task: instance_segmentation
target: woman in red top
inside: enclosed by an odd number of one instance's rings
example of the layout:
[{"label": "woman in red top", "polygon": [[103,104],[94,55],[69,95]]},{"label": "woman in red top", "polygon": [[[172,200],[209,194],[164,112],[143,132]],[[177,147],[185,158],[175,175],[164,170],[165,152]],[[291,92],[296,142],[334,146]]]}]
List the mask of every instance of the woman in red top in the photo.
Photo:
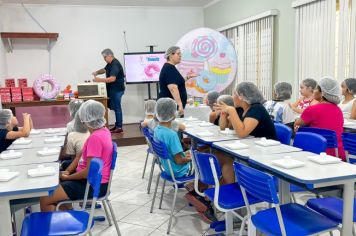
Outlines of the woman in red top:
[{"label": "woman in red top", "polygon": [[[336,105],[340,103],[341,92],[340,87],[337,81],[330,77],[323,77],[319,83],[318,88],[321,92],[322,97],[320,103],[312,106],[307,107],[301,115],[300,119],[295,122],[295,131],[301,126],[305,126],[328,129],[336,132],[338,143],[338,153],[340,158],[345,159],[345,153],[343,147],[341,136],[343,129],[343,122],[344,122],[342,110]],[[336,156],[334,149],[327,149],[327,153],[330,155]]]}]

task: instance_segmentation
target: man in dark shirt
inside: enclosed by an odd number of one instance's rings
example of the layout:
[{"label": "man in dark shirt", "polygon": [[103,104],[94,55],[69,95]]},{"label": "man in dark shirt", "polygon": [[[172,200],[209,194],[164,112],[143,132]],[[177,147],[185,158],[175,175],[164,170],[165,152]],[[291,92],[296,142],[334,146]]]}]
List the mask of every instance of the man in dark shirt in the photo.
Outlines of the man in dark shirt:
[{"label": "man in dark shirt", "polygon": [[[114,110],[116,119],[115,126],[109,130],[113,133],[123,133],[122,124],[122,120],[123,120],[122,116],[121,99],[124,94],[125,90],[125,84],[124,77],[125,77],[122,65],[114,56],[113,52],[109,49],[102,50],[102,55],[104,59],[107,64],[104,68],[97,71],[93,72],[94,82],[102,82],[106,83],[107,92],[109,99],[109,108]],[[106,73],[106,78],[99,78],[95,76]]]}]

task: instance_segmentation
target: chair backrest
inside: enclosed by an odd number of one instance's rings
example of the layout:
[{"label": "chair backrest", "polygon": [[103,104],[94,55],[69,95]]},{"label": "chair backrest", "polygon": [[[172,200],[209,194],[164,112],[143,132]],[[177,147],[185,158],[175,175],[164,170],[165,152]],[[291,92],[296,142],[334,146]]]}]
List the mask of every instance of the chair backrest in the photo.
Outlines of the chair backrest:
[{"label": "chair backrest", "polygon": [[108,184],[107,191],[104,197],[101,197],[105,199],[110,195],[111,187],[112,180],[114,172],[116,166],[117,154],[117,144],[114,142],[112,142],[113,147],[111,163],[110,171],[110,175]]},{"label": "chair backrest", "polygon": [[[277,194],[273,177],[265,173],[250,167],[243,165],[239,163],[234,163],[234,167],[236,176],[237,176],[237,180],[241,187],[248,193],[254,197],[261,200],[271,203],[278,204],[279,200]],[[249,203],[247,201],[246,205]]]},{"label": "chair backrest", "polygon": [[356,155],[356,133],[343,133],[342,135],[342,139],[344,148],[347,153],[346,158],[348,162],[353,164],[356,163],[356,159],[354,158],[349,158],[349,155]]},{"label": "chair backrest", "polygon": [[84,236],[88,231],[89,233],[92,224],[93,216],[94,218],[95,208],[96,202],[99,196],[102,176],[102,172],[103,164],[102,160],[98,158],[92,158],[90,162],[90,165],[87,177],[87,183],[82,208],[84,211],[86,204],[87,206],[87,201],[89,192],[89,188],[90,186],[93,190],[93,199],[91,202],[91,206],[89,218],[86,230],[83,234]]},{"label": "chair backrest", "polygon": [[158,158],[163,159],[169,159],[168,151],[166,145],[162,142],[154,138],[152,138],[151,143],[153,151],[157,156]]},{"label": "chair backrest", "polygon": [[148,127],[142,127],[142,131],[144,135],[146,138],[150,138],[151,136],[150,132]]},{"label": "chair backrest", "polygon": [[205,184],[210,185],[216,185],[213,174],[211,165],[210,164],[210,160],[212,159],[214,163],[215,169],[216,172],[218,177],[221,177],[222,174],[220,166],[217,159],[214,155],[206,153],[201,153],[197,151],[193,151],[193,157],[195,166],[196,170],[195,168],[196,173],[198,173],[198,177],[199,181]]},{"label": "chair backrest", "polygon": [[327,143],[327,148],[337,148],[338,146],[336,132],[332,130],[319,128],[307,127],[300,127],[298,130],[298,132],[310,132],[318,134],[322,136],[326,139]]},{"label": "chair backrest", "polygon": [[319,154],[326,151],[327,145],[327,140],[322,136],[318,134],[309,132],[297,132],[294,139],[293,146],[296,147],[300,148],[304,151],[307,151]]},{"label": "chair backrest", "polygon": [[292,134],[292,129],[286,125],[285,125],[281,123],[274,123],[275,128],[278,140],[283,144],[290,145]]}]

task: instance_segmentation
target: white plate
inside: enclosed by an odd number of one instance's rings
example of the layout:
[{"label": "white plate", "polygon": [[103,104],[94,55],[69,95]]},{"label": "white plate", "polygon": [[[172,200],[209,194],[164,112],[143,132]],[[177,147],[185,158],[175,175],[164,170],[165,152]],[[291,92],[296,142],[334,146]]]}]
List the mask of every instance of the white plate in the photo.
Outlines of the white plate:
[{"label": "white plate", "polygon": [[289,158],[283,158],[285,159],[274,160],[271,162],[272,164],[285,169],[291,169],[301,167],[305,165],[305,163],[300,161]]},{"label": "white plate", "polygon": [[228,143],[223,145],[229,149],[236,150],[246,149],[250,147],[249,146],[243,143],[239,142],[234,142],[232,143]]},{"label": "white plate", "polygon": [[341,163],[341,159],[331,156],[327,155],[325,156],[308,156],[308,158],[309,160],[318,164],[324,165],[327,164],[334,164]]},{"label": "white plate", "polygon": [[344,125],[347,125],[351,126],[355,125],[356,127],[356,120],[355,122],[353,121],[348,120],[344,120]]},{"label": "white plate", "polygon": [[6,160],[9,159],[14,159],[19,158],[23,156],[23,153],[14,151],[15,150],[11,150],[8,152],[4,152],[0,154],[0,159]]},{"label": "white plate", "polygon": [[202,137],[210,137],[214,136],[214,133],[206,131],[204,132],[200,132],[196,134],[197,136]]},{"label": "white plate", "polygon": [[50,129],[52,128],[48,129],[45,131],[47,134],[53,134],[61,132],[60,131],[60,129]]},{"label": "white plate", "polygon": [[16,140],[12,143],[15,145],[27,145],[33,142],[31,141],[33,140],[29,139],[20,138]]},{"label": "white plate", "polygon": [[215,125],[209,122],[203,122],[198,125],[201,127],[208,127],[213,126]]},{"label": "white plate", "polygon": [[198,121],[198,118],[190,117],[188,118],[184,118],[185,121]]},{"label": "white plate", "polygon": [[31,135],[37,135],[41,133],[41,131],[39,130],[32,129],[30,132]]},{"label": "white plate", "polygon": [[255,142],[256,145],[267,147],[268,146],[276,146],[281,144],[280,142],[275,140],[262,138],[260,140],[256,141]]},{"label": "white plate", "polygon": [[37,154],[41,156],[48,156],[55,155],[59,154],[60,151],[58,149],[52,148],[54,149],[45,149],[37,151]]},{"label": "white plate", "polygon": [[35,177],[50,176],[55,174],[56,172],[54,168],[52,167],[40,167],[42,168],[30,169],[28,171],[28,175],[31,177]]},{"label": "white plate", "polygon": [[14,178],[19,175],[19,172],[11,172],[7,169],[3,169],[1,170],[0,171],[0,182],[6,182]]},{"label": "white plate", "polygon": [[229,130],[231,129],[228,130],[224,129],[226,130],[221,130],[220,133],[227,135],[232,135],[236,134],[235,131],[236,130]]},{"label": "white plate", "polygon": [[44,138],[44,143],[58,143],[63,141],[62,138],[46,138],[45,140]]}]

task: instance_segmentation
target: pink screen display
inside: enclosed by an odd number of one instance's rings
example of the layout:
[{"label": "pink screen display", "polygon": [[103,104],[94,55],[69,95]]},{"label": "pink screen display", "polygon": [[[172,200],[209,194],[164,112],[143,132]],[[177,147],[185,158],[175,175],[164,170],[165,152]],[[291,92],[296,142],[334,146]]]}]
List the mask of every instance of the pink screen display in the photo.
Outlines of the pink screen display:
[{"label": "pink screen display", "polygon": [[164,57],[164,52],[159,54],[125,54],[124,57],[125,65],[126,81],[127,83],[158,82],[160,72],[162,67],[166,61]]}]

